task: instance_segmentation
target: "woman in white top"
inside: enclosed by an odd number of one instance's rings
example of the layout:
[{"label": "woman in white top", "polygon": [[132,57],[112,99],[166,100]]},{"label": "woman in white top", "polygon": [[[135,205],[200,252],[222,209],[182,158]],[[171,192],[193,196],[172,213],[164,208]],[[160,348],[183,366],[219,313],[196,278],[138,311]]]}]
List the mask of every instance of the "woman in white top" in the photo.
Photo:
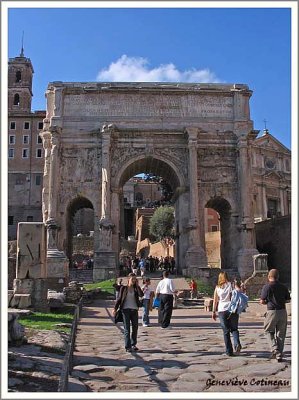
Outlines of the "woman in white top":
[{"label": "woman in white top", "polygon": [[220,272],[218,278],[218,283],[215,289],[214,293],[214,297],[212,315],[213,320],[216,320],[216,311],[218,305],[218,315],[221,327],[223,331],[225,345],[226,349],[226,353],[229,357],[234,355],[231,340],[230,333],[232,333],[234,340],[238,327],[234,323],[234,319],[230,317],[232,315],[229,310],[231,299],[232,290],[233,290],[231,282],[229,282],[228,276],[226,272]]},{"label": "woman in white top", "polygon": [[152,298],[153,292],[150,286],[151,283],[150,278],[145,278],[143,282],[143,286],[141,288],[143,292],[144,295],[143,300],[143,305],[142,322],[144,327],[148,327],[150,324],[149,312],[151,309]]}]

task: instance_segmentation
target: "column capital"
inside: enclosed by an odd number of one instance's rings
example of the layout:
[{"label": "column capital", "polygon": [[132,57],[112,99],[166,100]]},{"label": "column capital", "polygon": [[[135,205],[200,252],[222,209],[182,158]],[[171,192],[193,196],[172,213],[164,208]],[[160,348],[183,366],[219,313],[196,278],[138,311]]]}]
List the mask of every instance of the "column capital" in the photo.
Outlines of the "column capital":
[{"label": "column capital", "polygon": [[49,132],[53,135],[61,135],[62,131],[62,128],[56,125],[51,125],[49,128]]},{"label": "column capital", "polygon": [[199,130],[199,128],[195,127],[187,127],[186,129],[185,127],[185,132],[187,135],[189,144],[191,142],[197,141]]},{"label": "column capital", "polygon": [[116,132],[116,126],[113,124],[103,124],[101,130],[102,133],[105,134],[110,134],[114,132],[115,130]]}]

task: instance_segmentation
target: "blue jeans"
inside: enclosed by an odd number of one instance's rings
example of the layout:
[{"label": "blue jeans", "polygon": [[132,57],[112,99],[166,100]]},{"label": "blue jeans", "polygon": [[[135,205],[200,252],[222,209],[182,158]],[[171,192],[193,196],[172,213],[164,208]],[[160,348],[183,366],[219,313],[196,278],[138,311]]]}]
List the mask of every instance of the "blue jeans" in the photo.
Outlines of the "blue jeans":
[{"label": "blue jeans", "polygon": [[150,299],[143,299],[143,309],[142,320],[143,324],[148,325],[150,324],[149,313]]},{"label": "blue jeans", "polygon": [[[136,309],[124,309],[122,310],[123,318],[124,334],[125,342],[125,348],[128,349],[137,344],[138,319],[138,310]],[[131,331],[131,323],[132,325],[132,334]]]},{"label": "blue jeans", "polygon": [[228,311],[224,311],[222,312],[218,312],[218,314],[221,326],[223,333],[226,350],[226,354],[230,355],[233,354],[233,349],[231,341],[230,333],[232,333],[234,346],[236,348],[239,344],[240,346],[239,333],[238,328],[239,314],[235,313],[231,313]]}]

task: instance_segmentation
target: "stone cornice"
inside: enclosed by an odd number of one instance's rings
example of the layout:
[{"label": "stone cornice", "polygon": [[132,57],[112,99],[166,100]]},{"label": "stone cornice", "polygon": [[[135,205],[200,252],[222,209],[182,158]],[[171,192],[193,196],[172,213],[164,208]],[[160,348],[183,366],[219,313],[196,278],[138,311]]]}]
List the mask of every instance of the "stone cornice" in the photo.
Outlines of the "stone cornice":
[{"label": "stone cornice", "polygon": [[221,94],[229,95],[233,96],[235,92],[237,92],[251,96],[252,92],[246,84],[224,84],[202,83],[165,83],[159,82],[155,83],[137,82],[124,82],[126,83],[119,82],[50,82],[48,85],[48,91],[56,87],[64,87],[65,91],[65,94],[84,93],[94,93],[114,91],[121,92],[132,92],[141,91],[161,93],[162,92],[176,92],[180,93],[184,92],[215,94],[218,96]]}]

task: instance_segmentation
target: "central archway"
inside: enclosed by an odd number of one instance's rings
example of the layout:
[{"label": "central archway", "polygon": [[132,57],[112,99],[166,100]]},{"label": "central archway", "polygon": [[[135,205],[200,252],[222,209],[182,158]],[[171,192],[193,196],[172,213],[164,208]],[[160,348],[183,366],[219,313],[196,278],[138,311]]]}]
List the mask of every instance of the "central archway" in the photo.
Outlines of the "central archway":
[{"label": "central archway", "polygon": [[[115,229],[116,235],[114,235],[115,241],[114,245],[120,252],[120,244],[121,232],[123,232],[122,226],[124,209],[123,204],[123,187],[129,179],[139,174],[150,174],[161,177],[170,187],[173,193],[172,201],[175,211],[175,224],[176,230],[175,253],[176,264],[180,270],[183,260],[183,256],[187,250],[188,244],[188,239],[186,234],[183,230],[183,220],[187,220],[189,211],[186,205],[186,199],[182,198],[189,195],[186,191],[186,186],[184,180],[183,174],[179,171],[175,165],[170,162],[154,156],[139,156],[129,161],[119,169],[118,173],[112,181],[112,193],[114,194],[111,213]],[[184,201],[185,207],[183,206]]]}]

